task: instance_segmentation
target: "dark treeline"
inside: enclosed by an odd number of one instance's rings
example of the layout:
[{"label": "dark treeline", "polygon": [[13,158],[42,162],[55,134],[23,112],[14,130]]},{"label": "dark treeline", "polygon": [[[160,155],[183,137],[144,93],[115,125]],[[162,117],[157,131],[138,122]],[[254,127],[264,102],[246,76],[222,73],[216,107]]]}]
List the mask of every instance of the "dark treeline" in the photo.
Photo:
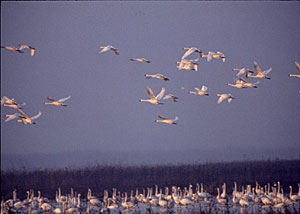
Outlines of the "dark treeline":
[{"label": "dark treeline", "polygon": [[40,190],[43,196],[53,200],[56,190],[60,187],[63,193],[69,193],[71,188],[85,197],[88,188],[91,188],[95,196],[101,197],[105,189],[111,191],[112,188],[116,188],[122,192],[150,187],[153,187],[156,183],[159,187],[174,186],[186,187],[190,184],[203,183],[206,191],[216,195],[216,188],[226,182],[228,187],[228,192],[231,193],[234,180],[238,183],[238,187],[249,184],[254,185],[257,180],[262,185],[269,183],[272,185],[279,180],[284,188],[285,192],[289,191],[287,186],[292,185],[295,192],[298,188],[297,183],[300,183],[300,160],[270,160],[266,161],[242,161],[215,163],[195,164],[173,165],[141,166],[131,166],[111,165],[90,167],[79,169],[49,169],[30,171],[25,170],[17,171],[13,170],[7,171],[1,171],[1,193],[2,199],[12,198],[12,191],[16,188],[19,199],[26,198],[26,191],[30,189]]}]

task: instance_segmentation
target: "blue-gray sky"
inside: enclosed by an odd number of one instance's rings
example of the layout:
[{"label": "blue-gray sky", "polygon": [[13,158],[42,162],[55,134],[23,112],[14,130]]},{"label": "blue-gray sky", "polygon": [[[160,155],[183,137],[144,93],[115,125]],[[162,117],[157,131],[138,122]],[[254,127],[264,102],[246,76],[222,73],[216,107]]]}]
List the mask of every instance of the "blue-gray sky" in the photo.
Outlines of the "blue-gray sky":
[{"label": "blue-gray sky", "polygon": [[[16,111],[6,108],[1,108],[1,146],[2,168],[12,164],[12,155],[20,158],[13,166],[24,165],[29,168],[42,161],[46,155],[57,154],[55,166],[59,166],[61,159],[68,157],[65,163],[75,166],[79,158],[89,159],[89,163],[103,163],[103,154],[112,154],[109,160],[121,160],[125,162],[143,163],[156,158],[158,163],[193,161],[242,159],[246,156],[251,159],[268,158],[295,158],[299,156],[300,150],[299,79],[287,77],[289,73],[297,73],[294,61],[300,61],[300,2],[126,2],[1,2],[1,45],[10,45],[27,44],[36,48],[36,54],[32,57],[27,53],[21,54],[1,49],[1,96],[13,97],[18,103],[27,102],[24,111],[30,116],[42,111],[42,116],[38,118],[35,125],[23,125],[14,121],[4,122],[4,115]],[[253,61],[257,61],[264,71],[272,66],[271,80],[261,80],[257,89],[238,89],[227,86],[237,74],[231,68],[240,67],[253,68]],[[197,47],[205,52],[212,51],[221,51],[226,55],[227,61],[214,60],[210,62],[200,59],[198,72],[177,70],[176,63],[184,53],[182,47]],[[156,94],[162,87],[166,87],[166,93],[172,93],[180,98],[178,104],[166,99],[163,105],[156,106],[146,103],[140,103],[138,99],[147,97],[146,86],[151,87]],[[70,100],[66,101],[67,107],[43,106],[47,96],[59,98],[72,95]],[[204,85],[208,87],[209,97],[193,96],[181,90],[181,85],[189,90]],[[170,118],[179,117],[178,124],[172,126],[153,122],[159,114]],[[225,103],[217,104],[217,93],[231,93],[235,98],[231,104]],[[99,45],[110,45],[119,49],[120,55],[116,55],[112,52],[97,54]],[[161,73],[169,77],[170,81],[166,82],[154,79],[145,79],[144,73]],[[152,62],[148,64],[128,61],[134,57],[144,57]],[[46,163],[42,167],[54,166]],[[72,152],[77,155],[66,155]]]}]

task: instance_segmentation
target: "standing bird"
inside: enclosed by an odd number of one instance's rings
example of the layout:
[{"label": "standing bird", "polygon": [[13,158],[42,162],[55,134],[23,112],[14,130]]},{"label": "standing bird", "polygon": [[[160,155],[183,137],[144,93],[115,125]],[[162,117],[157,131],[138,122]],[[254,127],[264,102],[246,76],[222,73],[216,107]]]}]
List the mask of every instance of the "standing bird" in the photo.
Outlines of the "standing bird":
[{"label": "standing bird", "polygon": [[[299,73],[300,71],[300,65],[296,60],[295,63],[296,67],[298,71]],[[292,77],[296,77],[300,78],[300,74],[290,74],[287,76]]]},{"label": "standing bird", "polygon": [[115,51],[113,52],[117,55],[119,55],[119,50],[116,48],[110,45],[106,45],[108,46],[101,46],[99,47],[100,51],[97,53],[101,53],[106,52],[110,50]]},{"label": "standing bird", "polygon": [[228,103],[231,103],[232,99],[236,99],[230,94],[217,94],[218,98],[219,96],[217,103],[220,104],[223,100],[227,99]]},{"label": "standing bird", "polygon": [[162,104],[164,103],[160,103],[159,100],[161,100],[164,95],[165,91],[165,88],[162,88],[159,94],[156,95],[158,96],[154,96],[153,92],[151,88],[147,87],[147,92],[150,97],[150,99],[141,99],[138,101],[143,102],[148,102],[155,105]]},{"label": "standing bird", "polygon": [[208,96],[210,95],[206,92],[208,88],[206,88],[208,87],[203,85],[201,89],[197,88],[193,88],[197,91],[190,91],[187,93],[191,94],[193,94],[203,96],[205,95]]},{"label": "standing bird", "polygon": [[150,61],[144,58],[131,58],[130,61],[136,61],[146,63],[150,63]]},{"label": "standing bird", "polygon": [[158,118],[159,116],[160,120],[155,120],[156,123],[162,123],[171,124],[169,125],[173,124],[177,124],[178,123],[174,122],[178,120],[178,118],[176,115],[175,119],[170,119],[163,117],[159,115]]},{"label": "standing bird", "polygon": [[262,71],[260,67],[258,65],[256,61],[254,61],[254,65],[255,71],[258,73],[255,75],[253,75],[248,72],[246,72],[246,77],[263,79],[271,79],[270,77],[266,76],[268,73],[272,71],[272,68],[267,69],[269,70],[263,71]]},{"label": "standing bird", "polygon": [[56,100],[50,97],[48,97],[46,98],[52,102],[44,102],[44,105],[48,105],[63,106],[65,107],[68,106],[63,103],[64,102],[69,99],[71,98],[71,96],[67,96],[69,97],[62,98],[58,100]]},{"label": "standing bird", "polygon": [[147,78],[145,79],[155,78],[161,80],[169,81],[168,80],[170,79],[168,78],[167,77],[163,75],[158,73],[159,74],[147,74],[143,75]]}]

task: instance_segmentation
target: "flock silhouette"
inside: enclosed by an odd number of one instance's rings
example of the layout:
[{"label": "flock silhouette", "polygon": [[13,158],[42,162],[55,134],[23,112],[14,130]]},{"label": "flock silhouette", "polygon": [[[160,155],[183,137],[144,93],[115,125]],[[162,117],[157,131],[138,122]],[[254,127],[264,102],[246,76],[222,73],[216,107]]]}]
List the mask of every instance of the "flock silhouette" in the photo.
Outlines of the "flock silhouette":
[{"label": "flock silhouette", "polygon": [[[206,54],[198,48],[194,47],[183,47],[185,51],[180,60],[176,62],[178,70],[187,70],[198,71],[198,67],[200,59],[205,59],[209,62],[214,59],[217,60],[221,60],[224,64],[226,61],[226,57],[222,52],[218,51],[216,52],[210,51]],[[255,60],[253,63],[254,69],[238,68],[233,68],[232,70],[237,72],[236,77],[234,79],[234,83],[227,83],[228,86],[240,89],[245,88],[257,88],[260,81],[253,83],[245,79],[272,79],[267,75],[272,71],[272,67],[263,71]],[[16,121],[24,124],[36,124],[35,120],[39,118],[42,114],[41,110],[37,115],[30,117],[24,112],[22,106],[26,105],[25,103],[19,104],[13,99],[5,96],[1,98],[1,105],[7,107],[16,109],[19,112],[12,114],[6,114],[6,122],[16,119]],[[179,101],[178,97],[172,94],[165,95],[165,88],[163,87],[159,93],[155,96],[151,88],[147,86],[147,92],[150,98],[151,99],[140,99],[139,102],[147,102],[154,105],[163,104],[161,100],[171,99],[175,102]],[[15,47],[9,46],[2,46],[0,47],[13,52],[24,53],[26,49],[30,51],[30,56],[34,56],[36,50],[31,46],[22,44]],[[70,96],[58,99],[54,99],[48,96],[48,101],[43,104],[46,105],[50,105],[67,107],[67,105],[63,103],[72,97]],[[204,85],[200,88],[194,87],[195,91],[189,90],[187,94],[192,94],[202,96],[210,96],[207,92],[208,87]],[[230,104],[235,97],[229,93],[219,93],[215,95],[218,97],[217,104],[222,103],[225,99]],[[99,46],[98,54],[102,54],[109,51],[113,51],[117,55],[121,55],[118,49],[111,45],[107,45],[105,46]],[[155,74],[144,74],[147,80],[151,78],[160,80],[169,81],[170,79],[162,74],[159,73]],[[160,120],[155,120],[155,122],[170,124],[177,124],[178,116],[177,116],[172,120],[159,115]],[[129,58],[130,61],[145,63],[151,63],[150,60],[143,58]],[[300,64],[295,61],[296,68],[300,73]],[[290,77],[295,77],[300,78],[300,74],[289,74]],[[194,55],[198,55],[197,59],[190,59]],[[186,90],[183,86],[181,90]]]}]

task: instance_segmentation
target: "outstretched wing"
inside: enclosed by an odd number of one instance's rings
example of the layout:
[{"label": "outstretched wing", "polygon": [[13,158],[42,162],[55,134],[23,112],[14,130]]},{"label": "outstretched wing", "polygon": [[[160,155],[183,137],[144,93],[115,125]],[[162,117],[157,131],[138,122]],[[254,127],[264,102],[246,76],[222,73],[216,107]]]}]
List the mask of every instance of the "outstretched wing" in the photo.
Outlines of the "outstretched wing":
[{"label": "outstretched wing", "polygon": [[67,96],[69,97],[62,98],[57,101],[61,103],[71,98],[71,96]]},{"label": "outstretched wing", "polygon": [[22,116],[18,113],[16,113],[12,115],[6,115],[7,119],[4,121],[7,122],[14,119],[19,118],[17,117]]},{"label": "outstretched wing", "polygon": [[163,87],[160,92],[156,97],[157,100],[159,100],[163,97],[165,92],[165,88]]},{"label": "outstretched wing", "polygon": [[261,69],[258,65],[256,61],[254,61],[254,67],[256,72],[259,73],[263,73]]},{"label": "outstretched wing", "polygon": [[56,101],[56,100],[48,96],[47,95],[47,99],[51,101]]},{"label": "outstretched wing", "polygon": [[296,61],[295,60],[295,64],[298,71],[300,72],[300,64]]},{"label": "outstretched wing", "polygon": [[267,69],[269,70],[263,71],[263,75],[264,74],[266,75],[272,71],[272,68]]},{"label": "outstretched wing", "polygon": [[217,100],[217,104],[220,104],[223,100],[227,98],[228,95],[224,94],[221,94],[219,97],[218,102]]},{"label": "outstretched wing", "polygon": [[168,120],[168,118],[166,118],[160,115],[158,115],[159,118],[164,120]]},{"label": "outstretched wing", "polygon": [[173,122],[178,120],[179,119],[177,115],[172,121],[173,121]]},{"label": "outstretched wing", "polygon": [[203,91],[207,91],[208,87],[207,89],[207,86],[203,85],[201,89]]},{"label": "outstretched wing", "polygon": [[38,114],[30,118],[32,120],[34,120],[38,118],[39,118],[42,114],[41,110]]},{"label": "outstretched wing", "polygon": [[147,87],[147,92],[149,96],[151,99],[155,99],[154,93],[153,92],[151,88]]},{"label": "outstretched wing", "polygon": [[24,117],[28,117],[28,116],[22,109],[18,108],[17,110],[19,111],[21,115],[20,116]]}]

